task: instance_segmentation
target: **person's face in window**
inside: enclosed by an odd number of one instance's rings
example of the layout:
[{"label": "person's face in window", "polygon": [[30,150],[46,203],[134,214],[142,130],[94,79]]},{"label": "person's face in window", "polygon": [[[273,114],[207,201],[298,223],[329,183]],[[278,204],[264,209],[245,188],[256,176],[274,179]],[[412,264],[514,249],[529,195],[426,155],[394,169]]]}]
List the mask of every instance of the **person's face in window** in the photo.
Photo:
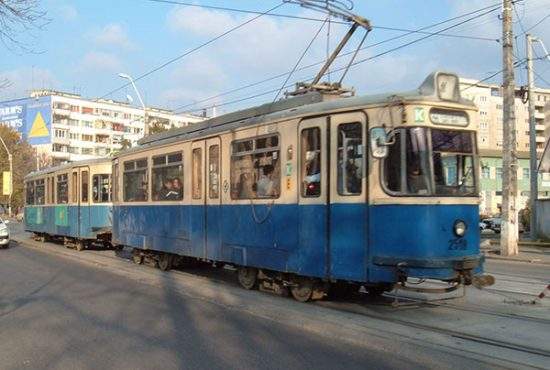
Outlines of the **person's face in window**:
[{"label": "person's face in window", "polygon": [[164,185],[166,189],[172,189],[173,185],[172,186],[172,181],[168,180],[164,182]]},{"label": "person's face in window", "polygon": [[180,180],[178,179],[180,178],[175,178],[173,181],[173,187],[176,189],[181,189],[182,185]]}]

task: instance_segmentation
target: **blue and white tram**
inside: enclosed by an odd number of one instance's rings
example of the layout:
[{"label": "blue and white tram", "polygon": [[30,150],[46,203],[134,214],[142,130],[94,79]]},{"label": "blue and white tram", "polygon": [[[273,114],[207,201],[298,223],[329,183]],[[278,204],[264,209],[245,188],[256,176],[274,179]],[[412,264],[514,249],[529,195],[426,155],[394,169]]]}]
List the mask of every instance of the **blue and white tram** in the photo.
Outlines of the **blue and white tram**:
[{"label": "blue and white tram", "polygon": [[62,239],[66,245],[81,250],[93,244],[101,244],[106,247],[110,247],[111,227],[112,223],[111,182],[111,160],[107,158],[74,162],[33,172],[25,177],[25,192],[26,196],[25,211],[25,230],[33,233],[36,239],[43,241],[50,239]]},{"label": "blue and white tram", "polygon": [[120,153],[113,161],[114,196],[113,243],[133,247],[136,263],[146,256],[157,259],[162,269],[169,269],[176,260],[189,257],[237,266],[240,284],[247,288],[259,286],[280,291],[289,288],[295,298],[302,301],[323,297],[331,283],[362,285],[370,291],[379,293],[411,278],[426,278],[470,284],[473,278],[482,274],[482,257],[479,250],[478,211],[478,161],[475,130],[476,106],[461,97],[456,74],[437,72],[429,76],[419,89],[405,93],[343,98],[312,92],[276,103],[221,116],[187,128],[174,130],[142,140],[139,146]]}]

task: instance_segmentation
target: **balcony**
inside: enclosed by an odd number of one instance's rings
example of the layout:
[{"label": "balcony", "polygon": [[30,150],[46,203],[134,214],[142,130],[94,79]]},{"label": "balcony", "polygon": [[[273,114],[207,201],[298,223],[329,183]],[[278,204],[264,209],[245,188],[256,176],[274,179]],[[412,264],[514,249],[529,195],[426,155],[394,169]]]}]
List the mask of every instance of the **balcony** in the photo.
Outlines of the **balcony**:
[{"label": "balcony", "polygon": [[535,126],[535,130],[538,131],[544,131],[545,129],[545,125],[541,124],[536,124]]},{"label": "balcony", "polygon": [[546,138],[542,136],[536,136],[536,142],[539,143],[544,143],[546,142]]}]

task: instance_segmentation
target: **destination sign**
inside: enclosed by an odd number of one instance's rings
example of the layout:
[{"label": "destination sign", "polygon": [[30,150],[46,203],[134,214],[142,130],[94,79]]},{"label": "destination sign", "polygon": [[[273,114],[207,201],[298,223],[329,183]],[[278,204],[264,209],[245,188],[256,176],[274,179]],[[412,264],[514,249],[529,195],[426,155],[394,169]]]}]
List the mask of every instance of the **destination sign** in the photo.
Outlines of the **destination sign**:
[{"label": "destination sign", "polygon": [[430,118],[431,122],[438,125],[461,126],[467,126],[469,122],[468,115],[466,112],[441,109],[432,109],[430,112]]}]

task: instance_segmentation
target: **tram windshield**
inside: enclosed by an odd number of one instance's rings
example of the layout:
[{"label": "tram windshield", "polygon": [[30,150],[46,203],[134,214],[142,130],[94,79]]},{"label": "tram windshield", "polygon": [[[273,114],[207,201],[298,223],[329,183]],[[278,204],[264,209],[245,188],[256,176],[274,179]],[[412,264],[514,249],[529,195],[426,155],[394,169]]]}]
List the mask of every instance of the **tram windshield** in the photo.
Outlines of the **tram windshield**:
[{"label": "tram windshield", "polygon": [[477,191],[474,160],[475,152],[475,142],[473,132],[435,129],[415,127],[416,128],[399,129],[394,132],[394,143],[389,148],[389,154],[384,163],[384,185],[388,191],[397,195],[436,196],[477,196]]}]

